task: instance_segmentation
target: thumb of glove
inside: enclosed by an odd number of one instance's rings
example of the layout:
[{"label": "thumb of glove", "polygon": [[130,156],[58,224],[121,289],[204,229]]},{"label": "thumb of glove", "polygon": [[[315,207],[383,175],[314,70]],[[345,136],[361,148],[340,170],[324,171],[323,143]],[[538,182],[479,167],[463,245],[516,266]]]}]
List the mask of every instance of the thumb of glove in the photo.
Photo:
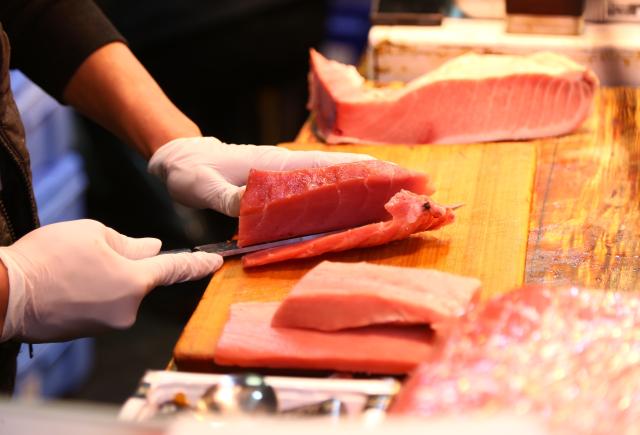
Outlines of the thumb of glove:
[{"label": "thumb of glove", "polygon": [[[245,186],[237,186],[226,179],[218,172],[210,168],[199,170],[201,174],[200,181],[192,191],[193,199],[191,203],[202,208],[211,208],[232,217],[237,217],[240,213],[240,201],[245,190]],[[198,204],[197,198],[205,201]]]},{"label": "thumb of glove", "polygon": [[177,283],[201,278],[218,270],[223,265],[223,260],[221,256],[217,254],[201,252],[190,253],[162,254],[140,260],[136,262],[148,279],[149,286],[147,290],[150,290],[155,287]]}]

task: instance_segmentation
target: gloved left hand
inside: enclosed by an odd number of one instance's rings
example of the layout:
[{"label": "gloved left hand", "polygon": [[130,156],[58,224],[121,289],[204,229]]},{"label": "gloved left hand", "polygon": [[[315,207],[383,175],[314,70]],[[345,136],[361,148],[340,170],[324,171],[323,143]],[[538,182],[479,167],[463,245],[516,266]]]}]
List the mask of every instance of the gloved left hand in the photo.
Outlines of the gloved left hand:
[{"label": "gloved left hand", "polygon": [[313,151],[294,151],[274,146],[234,145],[225,144],[213,137],[178,138],[162,146],[154,153],[149,162],[148,168],[150,172],[160,177],[165,183],[172,198],[185,205],[196,208],[210,208],[231,216],[238,216],[241,199],[250,169],[271,170],[277,171],[326,166],[342,163],[373,159],[365,154]]}]

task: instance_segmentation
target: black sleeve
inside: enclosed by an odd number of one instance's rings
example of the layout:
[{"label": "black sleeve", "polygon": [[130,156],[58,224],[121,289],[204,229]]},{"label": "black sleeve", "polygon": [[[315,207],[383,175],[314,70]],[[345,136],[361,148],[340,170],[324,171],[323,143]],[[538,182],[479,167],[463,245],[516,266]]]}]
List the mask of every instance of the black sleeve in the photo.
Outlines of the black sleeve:
[{"label": "black sleeve", "polygon": [[8,35],[12,48],[12,58],[11,67],[20,69],[47,92],[61,101],[63,92],[70,78],[84,60],[93,52],[102,46],[111,42],[125,40],[98,7],[91,0],[0,0],[0,21]]}]

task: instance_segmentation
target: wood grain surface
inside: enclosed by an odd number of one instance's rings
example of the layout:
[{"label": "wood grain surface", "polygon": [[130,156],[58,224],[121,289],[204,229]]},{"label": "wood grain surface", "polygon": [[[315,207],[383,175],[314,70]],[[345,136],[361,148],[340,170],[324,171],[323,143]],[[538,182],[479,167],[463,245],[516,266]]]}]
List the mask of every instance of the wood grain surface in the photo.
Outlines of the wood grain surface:
[{"label": "wood grain surface", "polygon": [[536,155],[534,145],[527,142],[452,146],[330,146],[319,144],[285,144],[289,148],[302,150],[317,149],[368,153],[378,158],[393,161],[403,166],[428,173],[432,178],[437,189],[432,199],[443,204],[465,202],[465,206],[457,211],[455,223],[440,230],[415,235],[408,239],[379,247],[326,255],[312,259],[285,262],[247,271],[243,270],[238,259],[228,260],[220,271],[215,274],[195,312],[183,331],[174,351],[174,357],[179,370],[214,371],[221,369],[213,363],[215,345],[227,319],[229,304],[247,301],[280,301],[304,273],[323,259],[338,261],[365,261],[402,266],[433,268],[480,278],[483,282],[485,296],[502,292],[523,283],[531,200],[533,188]]},{"label": "wood grain surface", "polygon": [[630,88],[602,88],[599,93],[593,114],[587,123],[574,134],[558,138],[535,142],[538,154],[538,164],[530,227],[530,236],[526,264],[526,281],[531,283],[568,284],[605,289],[637,290],[640,277],[640,171],[640,136],[638,128],[640,124],[639,90]]}]

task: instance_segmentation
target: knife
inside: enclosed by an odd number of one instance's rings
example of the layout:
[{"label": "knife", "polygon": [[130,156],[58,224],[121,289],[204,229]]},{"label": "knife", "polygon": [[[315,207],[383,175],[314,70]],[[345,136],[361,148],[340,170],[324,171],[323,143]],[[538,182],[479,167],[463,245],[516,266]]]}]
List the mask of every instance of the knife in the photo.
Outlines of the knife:
[{"label": "knife", "polygon": [[[202,245],[191,248],[162,251],[159,254],[169,254],[189,252],[200,252],[215,253],[225,257],[229,257],[248,253],[302,242],[345,231],[344,229],[334,231],[326,232],[303,236],[266,243],[252,245],[244,247],[238,247],[236,240],[227,241]],[[443,207],[454,210],[462,207],[464,203],[457,204]]]},{"label": "knife", "polygon": [[298,237],[271,242],[252,245],[244,247],[238,247],[236,240],[222,242],[202,245],[191,248],[162,251],[159,254],[169,254],[189,252],[202,252],[215,253],[225,257],[229,257],[257,251],[272,248],[298,243],[322,237],[331,234],[340,232],[345,230],[337,230],[328,232],[320,233]]}]

